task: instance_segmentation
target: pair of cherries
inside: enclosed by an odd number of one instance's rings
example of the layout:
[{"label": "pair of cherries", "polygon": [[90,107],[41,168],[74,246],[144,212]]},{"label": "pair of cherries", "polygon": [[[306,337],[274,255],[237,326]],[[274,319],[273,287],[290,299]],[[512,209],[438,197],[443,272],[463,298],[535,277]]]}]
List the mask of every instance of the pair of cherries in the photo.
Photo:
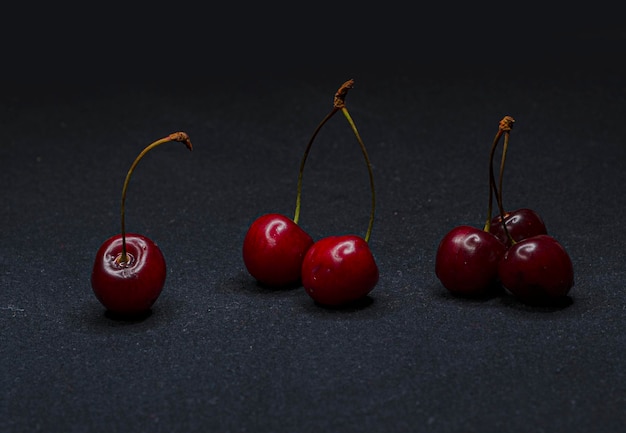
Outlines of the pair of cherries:
[{"label": "pair of cherries", "polygon": [[[502,201],[502,184],[504,164],[510,134],[514,121],[513,117],[505,116],[501,121],[491,149],[489,167],[489,201],[487,221],[483,229],[465,225],[456,227],[446,234],[439,244],[436,255],[435,272],[444,287],[454,294],[465,296],[485,296],[503,287],[523,302],[531,304],[552,304],[565,298],[574,284],[574,274],[572,262],[565,248],[553,237],[547,234],[547,229],[541,217],[533,209],[523,208],[505,213]],[[496,186],[493,170],[493,160],[496,148],[503,134],[504,138],[499,186]],[[495,194],[500,214],[492,219],[492,203]]]},{"label": "pair of cherries", "polygon": [[[368,243],[374,219],[375,201],[372,168],[366,149],[345,104],[345,98],[349,89],[353,88],[354,80],[347,80],[335,94],[333,108],[316,128],[306,148],[300,165],[295,215],[293,220],[282,214],[272,213],[263,215],[255,220],[249,228],[244,239],[242,252],[244,263],[248,271],[261,285],[269,287],[287,287],[301,284],[310,297],[319,305],[331,307],[341,307],[361,300],[373,290],[379,279],[379,270]],[[326,122],[339,110],[343,113],[359,143],[369,171],[372,203],[368,229],[364,238],[356,235],[343,235],[326,237],[316,241],[298,224],[300,209],[303,172],[307,157],[316,136]]]},{"label": "pair of cherries", "polygon": [[378,282],[379,274],[378,268],[367,241],[356,235],[329,236],[316,241],[293,220],[284,215],[272,213],[263,215],[255,220],[248,229],[243,244],[243,260],[248,271],[262,286],[279,288],[302,285],[313,300],[321,305],[334,307],[341,306],[357,301],[369,294]]}]

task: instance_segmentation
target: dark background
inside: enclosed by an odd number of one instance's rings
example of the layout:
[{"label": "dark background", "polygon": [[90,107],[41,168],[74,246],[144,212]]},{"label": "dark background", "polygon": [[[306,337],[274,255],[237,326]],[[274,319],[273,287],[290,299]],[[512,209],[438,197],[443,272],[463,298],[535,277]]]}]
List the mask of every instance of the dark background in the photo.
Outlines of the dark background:
[{"label": "dark background", "polygon": [[[335,432],[389,431],[470,432],[554,432],[621,431],[626,423],[626,360],[623,233],[626,89],[623,63],[625,33],[612,10],[481,10],[453,7],[427,10],[326,8],[270,9],[235,4],[214,10],[176,8],[141,10],[90,9],[6,10],[3,29],[0,98],[0,180],[2,187],[0,261],[0,431]],[[302,289],[270,290],[257,286],[244,268],[240,249],[247,229],[255,218],[270,211],[293,216],[299,160],[312,131],[331,108],[333,92],[350,77],[356,82],[346,101],[373,161],[378,203],[371,243],[382,276],[366,307],[334,310],[317,307]],[[457,224],[483,225],[486,214],[488,149],[504,114],[515,117],[503,194],[507,208],[531,207],[542,215],[550,233],[566,247],[574,263],[576,280],[570,304],[561,308],[529,307],[506,295],[475,301],[451,297],[434,276],[434,256],[439,240]],[[150,142],[179,130],[189,133],[195,148],[191,154],[176,142],[159,147],[139,163],[127,196],[127,229],[147,235],[160,245],[169,267],[166,285],[150,316],[140,321],[120,321],[107,316],[91,291],[89,278],[96,251],[105,239],[119,232],[119,198],[125,174],[136,155]],[[327,235],[365,232],[370,207],[367,174],[358,145],[340,114],[322,130],[313,147],[305,170],[301,224],[315,239]]]}]

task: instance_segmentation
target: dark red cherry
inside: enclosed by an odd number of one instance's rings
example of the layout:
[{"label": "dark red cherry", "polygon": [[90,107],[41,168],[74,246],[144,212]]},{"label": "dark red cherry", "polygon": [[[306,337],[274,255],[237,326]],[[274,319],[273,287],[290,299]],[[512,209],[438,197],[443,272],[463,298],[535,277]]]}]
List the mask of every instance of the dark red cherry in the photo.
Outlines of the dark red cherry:
[{"label": "dark red cherry", "polygon": [[507,250],[499,264],[498,274],[503,286],[516,297],[526,302],[539,303],[565,297],[570,291],[574,284],[574,274],[572,262],[565,248],[554,238],[548,235],[539,235],[528,238],[516,243]]},{"label": "dark red cherry", "polygon": [[306,252],[313,243],[313,238],[291,219],[281,214],[266,214],[256,219],[251,225],[244,239],[243,248],[243,260],[248,271],[260,284],[276,287],[292,285],[300,283],[302,263]]},{"label": "dark red cherry", "polygon": [[313,300],[322,305],[335,307],[345,305],[363,298],[373,290],[379,279],[379,270],[368,244],[363,238],[355,235],[343,235],[323,238],[315,243],[309,249],[302,264],[302,283],[306,291]]},{"label": "dark red cherry", "polygon": [[506,251],[506,246],[493,235],[483,230],[470,226],[464,225],[456,227],[446,234],[439,244],[436,256],[435,271],[443,286],[453,294],[469,296],[485,295],[497,286],[497,277],[498,263]]},{"label": "dark red cherry", "polygon": [[[515,242],[517,242],[530,237],[542,234],[547,234],[546,226],[543,220],[538,213],[531,209],[525,208],[521,208],[513,211],[505,212],[504,216],[504,220],[507,230]],[[491,220],[490,232],[508,246],[512,245],[505,233],[502,222],[502,218],[499,214]]]},{"label": "dark red cherry", "polygon": [[116,235],[106,240],[101,246],[97,252],[91,276],[91,283],[94,294],[107,310],[117,315],[128,316],[139,315],[148,312],[159,296],[164,286],[166,275],[166,265],[163,254],[157,245],[147,237],[137,234],[126,234],[126,240],[127,262],[122,261],[122,235]]}]

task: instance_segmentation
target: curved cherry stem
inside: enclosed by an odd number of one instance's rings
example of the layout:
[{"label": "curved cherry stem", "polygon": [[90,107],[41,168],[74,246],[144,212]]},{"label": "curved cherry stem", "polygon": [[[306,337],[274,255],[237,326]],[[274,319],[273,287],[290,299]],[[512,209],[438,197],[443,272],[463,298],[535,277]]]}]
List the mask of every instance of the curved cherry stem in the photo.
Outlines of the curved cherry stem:
[{"label": "curved cherry stem", "polygon": [[[513,126],[515,120],[510,116],[506,116],[499,122],[499,128],[492,145],[490,154],[489,171],[489,183],[490,187],[489,196],[488,215],[484,231],[490,232],[493,206],[493,196],[495,194],[505,236],[513,243],[513,239],[508,230],[505,223],[505,215],[502,197],[502,181],[504,168],[504,164],[506,157],[506,151],[508,147],[510,132]],[[500,170],[499,183],[500,189],[496,184],[493,168],[493,161],[496,148],[499,141],[504,134],[504,142]]]},{"label": "curved cherry stem", "polygon": [[118,259],[118,263],[126,263],[129,261],[126,247],[125,214],[125,203],[126,195],[131,176],[139,162],[149,151],[162,144],[173,141],[184,143],[187,148],[191,151],[193,147],[189,137],[185,132],[177,132],[171,134],[152,143],[145,148],[143,150],[136,158],[129,169],[123,185],[121,201],[121,226],[122,248],[122,253]]},{"label": "curved cherry stem", "polygon": [[306,148],[300,165],[297,189],[296,205],[294,217],[294,222],[298,224],[301,206],[302,181],[305,163],[314,140],[321,129],[327,121],[340,110],[341,110],[349,124],[359,144],[367,166],[368,170],[371,194],[371,208],[368,226],[364,239],[368,243],[372,231],[375,213],[376,200],[372,165],[369,158],[367,151],[354,122],[345,104],[345,99],[349,90],[354,86],[354,80],[350,79],[341,86],[335,94],[333,108],[320,123],[316,128],[309,141]]},{"label": "curved cherry stem", "polygon": [[[509,142],[510,133],[510,129],[507,132],[505,130],[503,147],[502,151],[500,168],[499,175],[499,181],[498,192],[499,190],[498,200],[502,203],[503,185],[504,171],[506,158]],[[514,122],[511,117],[511,124],[510,128],[512,127],[512,122]]]},{"label": "curved cherry stem", "polygon": [[357,129],[355,124],[346,107],[344,106],[341,110],[348,121],[358,141],[367,166],[369,178],[371,194],[371,207],[368,226],[364,240],[368,243],[372,231],[375,213],[376,200],[372,165],[368,155],[368,153]]},{"label": "curved cherry stem", "polygon": [[301,207],[302,181],[305,164],[311,148],[314,141],[319,132],[324,125],[338,110],[337,108],[333,108],[320,123],[316,128],[309,141],[306,147],[300,164],[299,171],[297,186],[296,206],[293,221],[298,224],[300,213]]},{"label": "curved cherry stem", "polygon": [[[493,212],[493,200],[494,190],[497,191],[497,188],[495,188],[493,180],[493,160],[497,146],[502,135],[503,135],[503,131],[500,127],[496,134],[491,146],[489,160],[489,191],[488,208],[486,222],[484,227],[484,231],[490,232],[492,216]],[[497,192],[494,193],[497,195]]]}]

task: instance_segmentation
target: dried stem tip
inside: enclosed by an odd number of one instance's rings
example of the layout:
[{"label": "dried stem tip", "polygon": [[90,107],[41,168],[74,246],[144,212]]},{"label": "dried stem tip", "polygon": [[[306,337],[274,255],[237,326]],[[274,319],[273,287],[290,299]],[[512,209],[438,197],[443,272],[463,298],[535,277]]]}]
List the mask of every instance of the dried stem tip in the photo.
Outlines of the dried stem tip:
[{"label": "dried stem tip", "polygon": [[513,123],[516,121],[510,116],[506,116],[500,121],[499,125],[499,129],[502,131],[511,131],[513,127]]},{"label": "dried stem tip", "polygon": [[193,150],[193,147],[189,137],[187,133],[183,132],[177,132],[169,135],[169,141],[175,141],[184,143],[187,148],[191,151]]},{"label": "dried stem tip", "polygon": [[342,109],[345,105],[345,99],[347,95],[348,90],[352,88],[354,84],[354,80],[350,79],[343,84],[338,90],[335,94],[334,99],[334,107],[337,109]]}]

